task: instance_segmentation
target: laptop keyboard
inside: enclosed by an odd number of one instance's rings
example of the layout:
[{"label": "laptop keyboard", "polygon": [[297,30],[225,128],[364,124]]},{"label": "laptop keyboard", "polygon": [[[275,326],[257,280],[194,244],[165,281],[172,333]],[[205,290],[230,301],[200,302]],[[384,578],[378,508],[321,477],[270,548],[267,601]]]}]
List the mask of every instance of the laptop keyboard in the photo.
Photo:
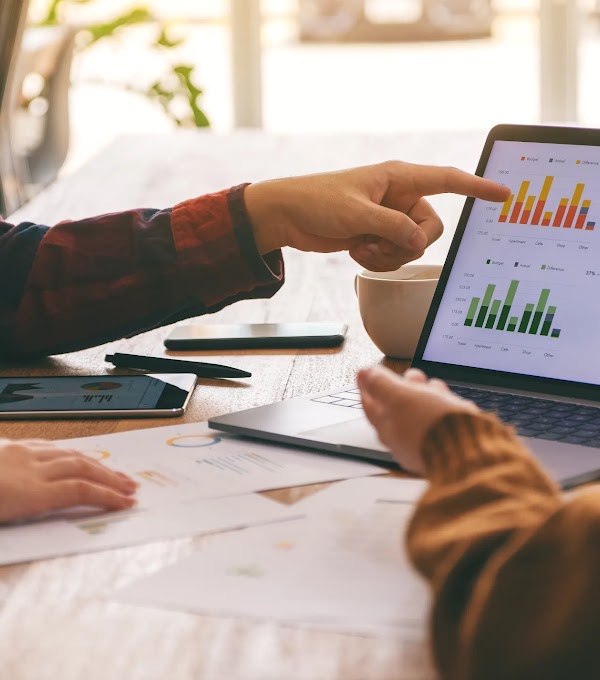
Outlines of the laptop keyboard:
[{"label": "laptop keyboard", "polygon": [[353,408],[362,409],[360,394],[360,391],[357,387],[349,390],[338,391],[331,394],[313,398],[312,401],[331,404]]},{"label": "laptop keyboard", "polygon": [[563,442],[600,448],[600,408],[579,405],[551,400],[483,390],[468,387],[452,386],[453,391],[463,397],[474,401],[482,410],[495,412],[502,420],[514,426],[520,435],[546,440]]},{"label": "laptop keyboard", "polygon": [[[452,386],[453,391],[459,395],[476,403],[482,410],[495,412],[502,420],[514,426],[520,435],[551,441],[561,441],[568,443],[600,448],[600,408],[499,392],[493,392],[470,387]],[[314,398],[313,401],[358,409],[362,409],[358,387],[353,389],[340,391]]]}]

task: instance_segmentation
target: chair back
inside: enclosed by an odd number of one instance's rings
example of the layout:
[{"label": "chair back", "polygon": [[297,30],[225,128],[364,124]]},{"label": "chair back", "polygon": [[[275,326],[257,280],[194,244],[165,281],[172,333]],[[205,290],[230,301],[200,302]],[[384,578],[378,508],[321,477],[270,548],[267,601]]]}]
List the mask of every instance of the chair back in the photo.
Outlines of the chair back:
[{"label": "chair back", "polygon": [[28,7],[28,0],[1,0],[0,5],[0,214],[5,215],[9,214],[18,208],[22,201],[22,189],[15,167],[15,162],[11,147],[11,139],[9,127],[9,112],[12,81],[14,77],[16,62],[21,43]]}]

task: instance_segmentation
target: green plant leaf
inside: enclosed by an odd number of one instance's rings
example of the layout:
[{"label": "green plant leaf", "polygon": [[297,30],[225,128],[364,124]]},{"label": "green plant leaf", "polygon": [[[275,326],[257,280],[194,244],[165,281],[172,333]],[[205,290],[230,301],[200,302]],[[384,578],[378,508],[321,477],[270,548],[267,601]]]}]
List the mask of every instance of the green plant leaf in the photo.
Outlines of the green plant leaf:
[{"label": "green plant leaf", "polygon": [[156,41],[155,45],[161,47],[170,48],[174,48],[179,46],[183,43],[183,39],[170,39],[167,33],[167,29],[163,27]]},{"label": "green plant leaf", "polygon": [[92,44],[104,38],[112,36],[123,27],[137,24],[150,22],[153,18],[152,14],[146,7],[139,7],[117,17],[111,21],[90,26],[86,29],[90,39],[88,44]]},{"label": "green plant leaf", "polygon": [[210,123],[207,117],[198,104],[198,98],[204,92],[193,84],[192,77],[194,66],[180,65],[173,66],[173,72],[178,75],[187,97],[189,106],[193,116],[195,125],[197,128],[209,127]]},{"label": "green plant leaf", "polygon": [[[204,91],[193,82],[194,67],[186,63],[170,66],[166,74],[146,88],[141,88],[134,83],[111,83],[115,86],[145,97],[157,103],[171,120],[179,127],[192,125],[200,128],[210,126],[210,121],[199,105],[199,100]],[[128,11],[110,21],[88,26],[84,30],[87,35],[87,42],[81,46],[86,47],[104,38],[113,36],[128,26],[155,21],[151,11],[142,5]],[[55,25],[60,23],[60,8],[64,3],[87,4],[95,0],[48,0],[49,4],[46,15],[40,25]],[[150,46],[156,49],[172,49],[182,44],[183,40],[170,38],[165,25],[159,25],[160,33]],[[174,102],[187,101],[189,111],[185,114],[177,113]]]},{"label": "green plant leaf", "polygon": [[[56,25],[60,23],[58,14],[60,6],[68,1],[66,0],[50,0],[46,15],[38,24],[43,26]],[[87,4],[95,0],[67,0],[74,4]]]},{"label": "green plant leaf", "polygon": [[59,7],[63,0],[51,0],[47,10],[46,15],[40,22],[40,25],[47,25],[45,26],[56,25],[58,22],[58,11]]}]

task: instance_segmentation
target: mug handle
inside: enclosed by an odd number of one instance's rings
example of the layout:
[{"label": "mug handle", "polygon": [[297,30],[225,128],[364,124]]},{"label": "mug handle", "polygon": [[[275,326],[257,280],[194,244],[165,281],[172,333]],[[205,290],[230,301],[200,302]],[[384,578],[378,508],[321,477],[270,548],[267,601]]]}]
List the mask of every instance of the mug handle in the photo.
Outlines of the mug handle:
[{"label": "mug handle", "polygon": [[358,279],[358,274],[356,274],[354,278],[354,286],[355,294],[358,295],[357,287]]}]

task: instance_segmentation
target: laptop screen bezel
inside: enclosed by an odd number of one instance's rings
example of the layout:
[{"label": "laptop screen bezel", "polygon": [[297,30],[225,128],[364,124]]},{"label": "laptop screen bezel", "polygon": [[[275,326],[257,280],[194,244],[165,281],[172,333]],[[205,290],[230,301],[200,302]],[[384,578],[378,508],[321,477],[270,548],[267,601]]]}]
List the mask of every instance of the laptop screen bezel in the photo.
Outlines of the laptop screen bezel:
[{"label": "laptop screen bezel", "polygon": [[[413,360],[411,365],[424,371],[427,375],[436,377],[452,382],[470,383],[580,399],[600,402],[600,385],[562,380],[487,369],[476,368],[454,364],[436,362],[425,360],[423,356],[467,225],[474,202],[473,198],[467,198],[465,203],[423,328]],[[495,141],[510,141],[595,146],[600,146],[600,129],[577,128],[525,125],[498,125],[491,130],[485,143],[476,171],[476,175],[483,176]]]}]

